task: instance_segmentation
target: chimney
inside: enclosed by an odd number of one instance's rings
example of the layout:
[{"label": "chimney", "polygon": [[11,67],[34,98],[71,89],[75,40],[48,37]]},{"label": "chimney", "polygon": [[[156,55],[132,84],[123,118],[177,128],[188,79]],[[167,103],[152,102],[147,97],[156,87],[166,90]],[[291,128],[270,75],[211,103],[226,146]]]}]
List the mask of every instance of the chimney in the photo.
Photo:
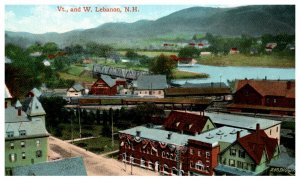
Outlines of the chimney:
[{"label": "chimney", "polygon": [[291,89],[291,81],[287,81],[287,88],[288,90]]},{"label": "chimney", "polygon": [[21,116],[21,107],[18,107],[18,116]]},{"label": "chimney", "polygon": [[168,133],[167,139],[171,139],[172,133],[170,133],[172,132]]},{"label": "chimney", "polygon": [[265,76],[265,80],[267,80],[267,76]]},{"label": "chimney", "polygon": [[236,135],[236,139],[237,141],[240,137],[240,131],[237,131]]},{"label": "chimney", "polygon": [[260,130],[260,124],[258,122],[256,125],[256,131]]},{"label": "chimney", "polygon": [[211,82],[211,86],[212,88],[214,84],[215,83]]},{"label": "chimney", "polygon": [[7,108],[8,102],[5,102],[5,108]]},{"label": "chimney", "polygon": [[141,131],[136,130],[138,131],[136,131],[136,136],[139,137],[140,137]]}]

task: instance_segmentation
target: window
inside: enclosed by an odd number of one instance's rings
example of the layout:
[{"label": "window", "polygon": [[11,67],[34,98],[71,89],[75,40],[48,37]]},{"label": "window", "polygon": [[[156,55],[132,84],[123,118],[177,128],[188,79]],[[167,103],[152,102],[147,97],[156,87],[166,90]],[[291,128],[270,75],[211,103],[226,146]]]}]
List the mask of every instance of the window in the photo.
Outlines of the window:
[{"label": "window", "polygon": [[37,140],[36,142],[36,146],[39,147],[40,145],[40,140]]},{"label": "window", "polygon": [[237,167],[243,169],[243,162],[239,161],[237,161]]},{"label": "window", "polygon": [[16,160],[16,154],[10,154],[10,158],[9,156],[11,162],[15,162]]},{"label": "window", "polygon": [[243,169],[249,170],[248,163],[245,162],[243,165]]},{"label": "window", "polygon": [[270,136],[272,133],[272,129],[270,129]]},{"label": "window", "polygon": [[200,158],[201,154],[201,150],[198,150],[198,155]]},{"label": "window", "polygon": [[14,137],[14,132],[12,131],[8,131],[10,132],[6,132],[8,138],[9,137]]},{"label": "window", "polygon": [[10,148],[13,149],[14,149],[14,143],[10,143]]},{"label": "window", "polygon": [[21,147],[24,148],[25,148],[25,142],[23,141],[21,141]]},{"label": "window", "polygon": [[202,162],[200,161],[199,161],[195,164],[195,168],[199,170],[203,170],[202,171],[204,170],[204,166]]},{"label": "window", "polygon": [[22,152],[22,159],[26,159],[26,155],[25,152]]},{"label": "window", "polygon": [[25,136],[26,134],[26,130],[19,130],[19,135],[21,136]]},{"label": "window", "polygon": [[229,159],[229,165],[235,167],[235,160]]},{"label": "window", "polygon": [[190,154],[193,155],[193,150],[194,149],[190,148]]},{"label": "window", "polygon": [[37,151],[36,152],[36,156],[37,158],[42,157],[42,152],[43,151],[39,150]]},{"label": "window", "polygon": [[278,133],[279,129],[278,125],[276,128],[276,132]]},{"label": "window", "polygon": [[226,165],[226,158],[225,158],[221,160],[222,162],[222,164]]},{"label": "window", "polygon": [[210,127],[211,126],[207,125],[207,129],[208,131]]},{"label": "window", "polygon": [[210,152],[206,152],[206,158],[210,157]]},{"label": "window", "polygon": [[245,96],[249,96],[249,91],[247,89],[245,92]]},{"label": "window", "polygon": [[272,101],[275,103],[278,101],[275,99]]},{"label": "window", "polygon": [[239,157],[241,158],[245,158],[245,151],[241,150],[239,150]]},{"label": "window", "polygon": [[268,105],[270,101],[269,102],[269,98],[268,99],[267,97],[266,102]]},{"label": "window", "polygon": [[165,158],[165,152],[163,150],[162,154],[162,158]]},{"label": "window", "polygon": [[158,94],[161,94],[161,91],[158,91]]},{"label": "window", "polygon": [[236,149],[231,148],[230,151],[230,155],[232,156],[236,156]]}]

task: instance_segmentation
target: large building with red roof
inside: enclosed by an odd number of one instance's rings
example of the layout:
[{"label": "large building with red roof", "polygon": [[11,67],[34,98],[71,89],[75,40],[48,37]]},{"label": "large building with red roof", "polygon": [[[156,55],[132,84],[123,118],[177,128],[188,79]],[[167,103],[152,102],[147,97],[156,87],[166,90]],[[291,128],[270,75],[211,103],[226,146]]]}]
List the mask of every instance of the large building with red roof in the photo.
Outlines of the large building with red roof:
[{"label": "large building with red roof", "polygon": [[236,91],[234,95],[234,103],[227,106],[228,109],[232,111],[251,112],[270,114],[291,115],[295,115],[295,81],[270,80],[239,80],[236,84]]}]

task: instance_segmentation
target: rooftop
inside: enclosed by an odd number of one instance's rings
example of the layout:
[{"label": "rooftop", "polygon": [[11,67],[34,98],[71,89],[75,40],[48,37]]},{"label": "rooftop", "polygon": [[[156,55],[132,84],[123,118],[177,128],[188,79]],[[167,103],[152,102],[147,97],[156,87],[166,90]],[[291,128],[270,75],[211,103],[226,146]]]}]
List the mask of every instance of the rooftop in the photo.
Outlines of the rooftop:
[{"label": "rooftop", "polygon": [[[203,142],[212,144],[212,146],[213,146],[217,145],[219,141],[224,142],[228,142],[233,143],[236,139],[236,133],[232,134],[230,134],[231,132],[236,131],[241,131],[240,136],[242,137],[247,135],[250,133],[246,130],[240,129],[232,127],[228,127],[226,126],[209,131],[195,136],[173,132],[172,132],[165,130],[161,127],[154,127],[152,128],[144,126],[140,126],[121,131],[118,132],[128,134],[136,137],[136,132],[140,130],[140,137],[143,138],[150,139],[155,141],[178,145],[181,146],[187,144],[188,140],[190,139]],[[220,130],[223,134],[223,138],[219,136]],[[171,138],[169,139],[168,140],[168,136],[171,132]]]},{"label": "rooftop", "polygon": [[272,80],[271,80],[238,80],[236,83],[236,91],[237,91],[243,87],[248,84],[249,85],[253,88],[260,94],[263,96],[281,96],[289,98],[295,98],[295,81]]},{"label": "rooftop", "polygon": [[42,106],[42,105],[39,101],[36,96],[33,96],[33,97],[30,103],[29,104],[28,109],[27,107],[27,111],[26,113],[30,116],[32,116],[45,115],[46,113]]},{"label": "rooftop", "polygon": [[181,87],[186,88],[210,88],[208,87],[215,88],[228,88],[228,86],[223,82],[219,82],[203,83],[194,83],[186,82],[182,85],[181,86]]},{"label": "rooftop", "polygon": [[82,157],[75,157],[73,158],[67,158],[59,160],[52,161],[30,165],[19,167],[14,168],[13,171],[13,176],[87,176],[87,175],[84,163]]},{"label": "rooftop", "polygon": [[[25,112],[21,111],[21,115],[19,117],[18,114],[18,110],[13,107],[9,107],[5,109],[5,132],[13,132],[13,137],[11,138],[19,137],[38,136],[48,136],[48,133],[45,127],[45,125],[44,121],[40,118],[34,118],[34,121],[30,121],[27,116]],[[23,130],[27,133],[23,136],[20,136],[20,131]],[[6,139],[10,139],[7,137],[6,135]]]},{"label": "rooftop", "polygon": [[209,117],[215,124],[217,124],[235,127],[251,130],[255,130],[256,128],[256,124],[260,124],[260,128],[262,129],[266,129],[272,127],[281,123],[281,121],[277,121],[269,119],[258,118],[245,116],[231,114],[219,113],[211,112],[213,113],[207,112],[205,112],[205,115]]},{"label": "rooftop", "polygon": [[159,89],[164,89],[168,87],[166,77],[165,75],[143,75],[139,76],[136,82],[137,89],[143,90],[144,89],[148,90]]},{"label": "rooftop", "polygon": [[109,86],[109,87],[113,87],[116,83],[116,79],[114,79],[107,75],[101,75],[101,79],[106,82]]},{"label": "rooftop", "polygon": [[81,84],[77,83],[76,83],[71,87],[73,88],[78,92],[84,90],[84,88]]},{"label": "rooftop", "polygon": [[192,133],[192,134],[196,133],[200,133],[204,130],[204,126],[205,126],[209,119],[207,116],[200,116],[195,114],[182,112],[174,111],[172,111],[166,119],[164,123],[164,127],[168,130],[174,130],[179,132],[183,131],[184,132]]},{"label": "rooftop", "polygon": [[186,88],[169,88],[165,89],[165,92],[166,96],[186,95],[190,96],[193,95],[205,95],[222,94],[231,94],[231,92],[229,88],[227,86],[226,88],[222,87],[199,87],[191,88],[193,87],[188,87]]},{"label": "rooftop", "polygon": [[34,96],[39,97],[43,94],[36,88],[34,88],[30,91]]},{"label": "rooftop", "polygon": [[7,87],[6,85],[5,87],[5,99],[11,99],[12,97],[11,93],[10,92]]}]

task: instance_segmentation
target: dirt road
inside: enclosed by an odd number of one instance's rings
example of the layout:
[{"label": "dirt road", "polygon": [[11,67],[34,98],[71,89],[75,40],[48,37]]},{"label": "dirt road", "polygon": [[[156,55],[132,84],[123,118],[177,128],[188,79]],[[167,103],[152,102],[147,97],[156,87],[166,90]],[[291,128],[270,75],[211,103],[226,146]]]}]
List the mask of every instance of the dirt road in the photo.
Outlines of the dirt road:
[{"label": "dirt road", "polygon": [[[83,158],[87,172],[88,176],[118,176],[131,175],[131,167],[127,164],[125,168],[125,164],[114,159],[108,158],[103,157],[71,144],[54,137],[50,136],[49,139],[49,158],[59,158],[57,157],[66,158],[80,156]],[[155,176],[160,175],[152,171],[133,166],[133,175],[140,176]]]}]

